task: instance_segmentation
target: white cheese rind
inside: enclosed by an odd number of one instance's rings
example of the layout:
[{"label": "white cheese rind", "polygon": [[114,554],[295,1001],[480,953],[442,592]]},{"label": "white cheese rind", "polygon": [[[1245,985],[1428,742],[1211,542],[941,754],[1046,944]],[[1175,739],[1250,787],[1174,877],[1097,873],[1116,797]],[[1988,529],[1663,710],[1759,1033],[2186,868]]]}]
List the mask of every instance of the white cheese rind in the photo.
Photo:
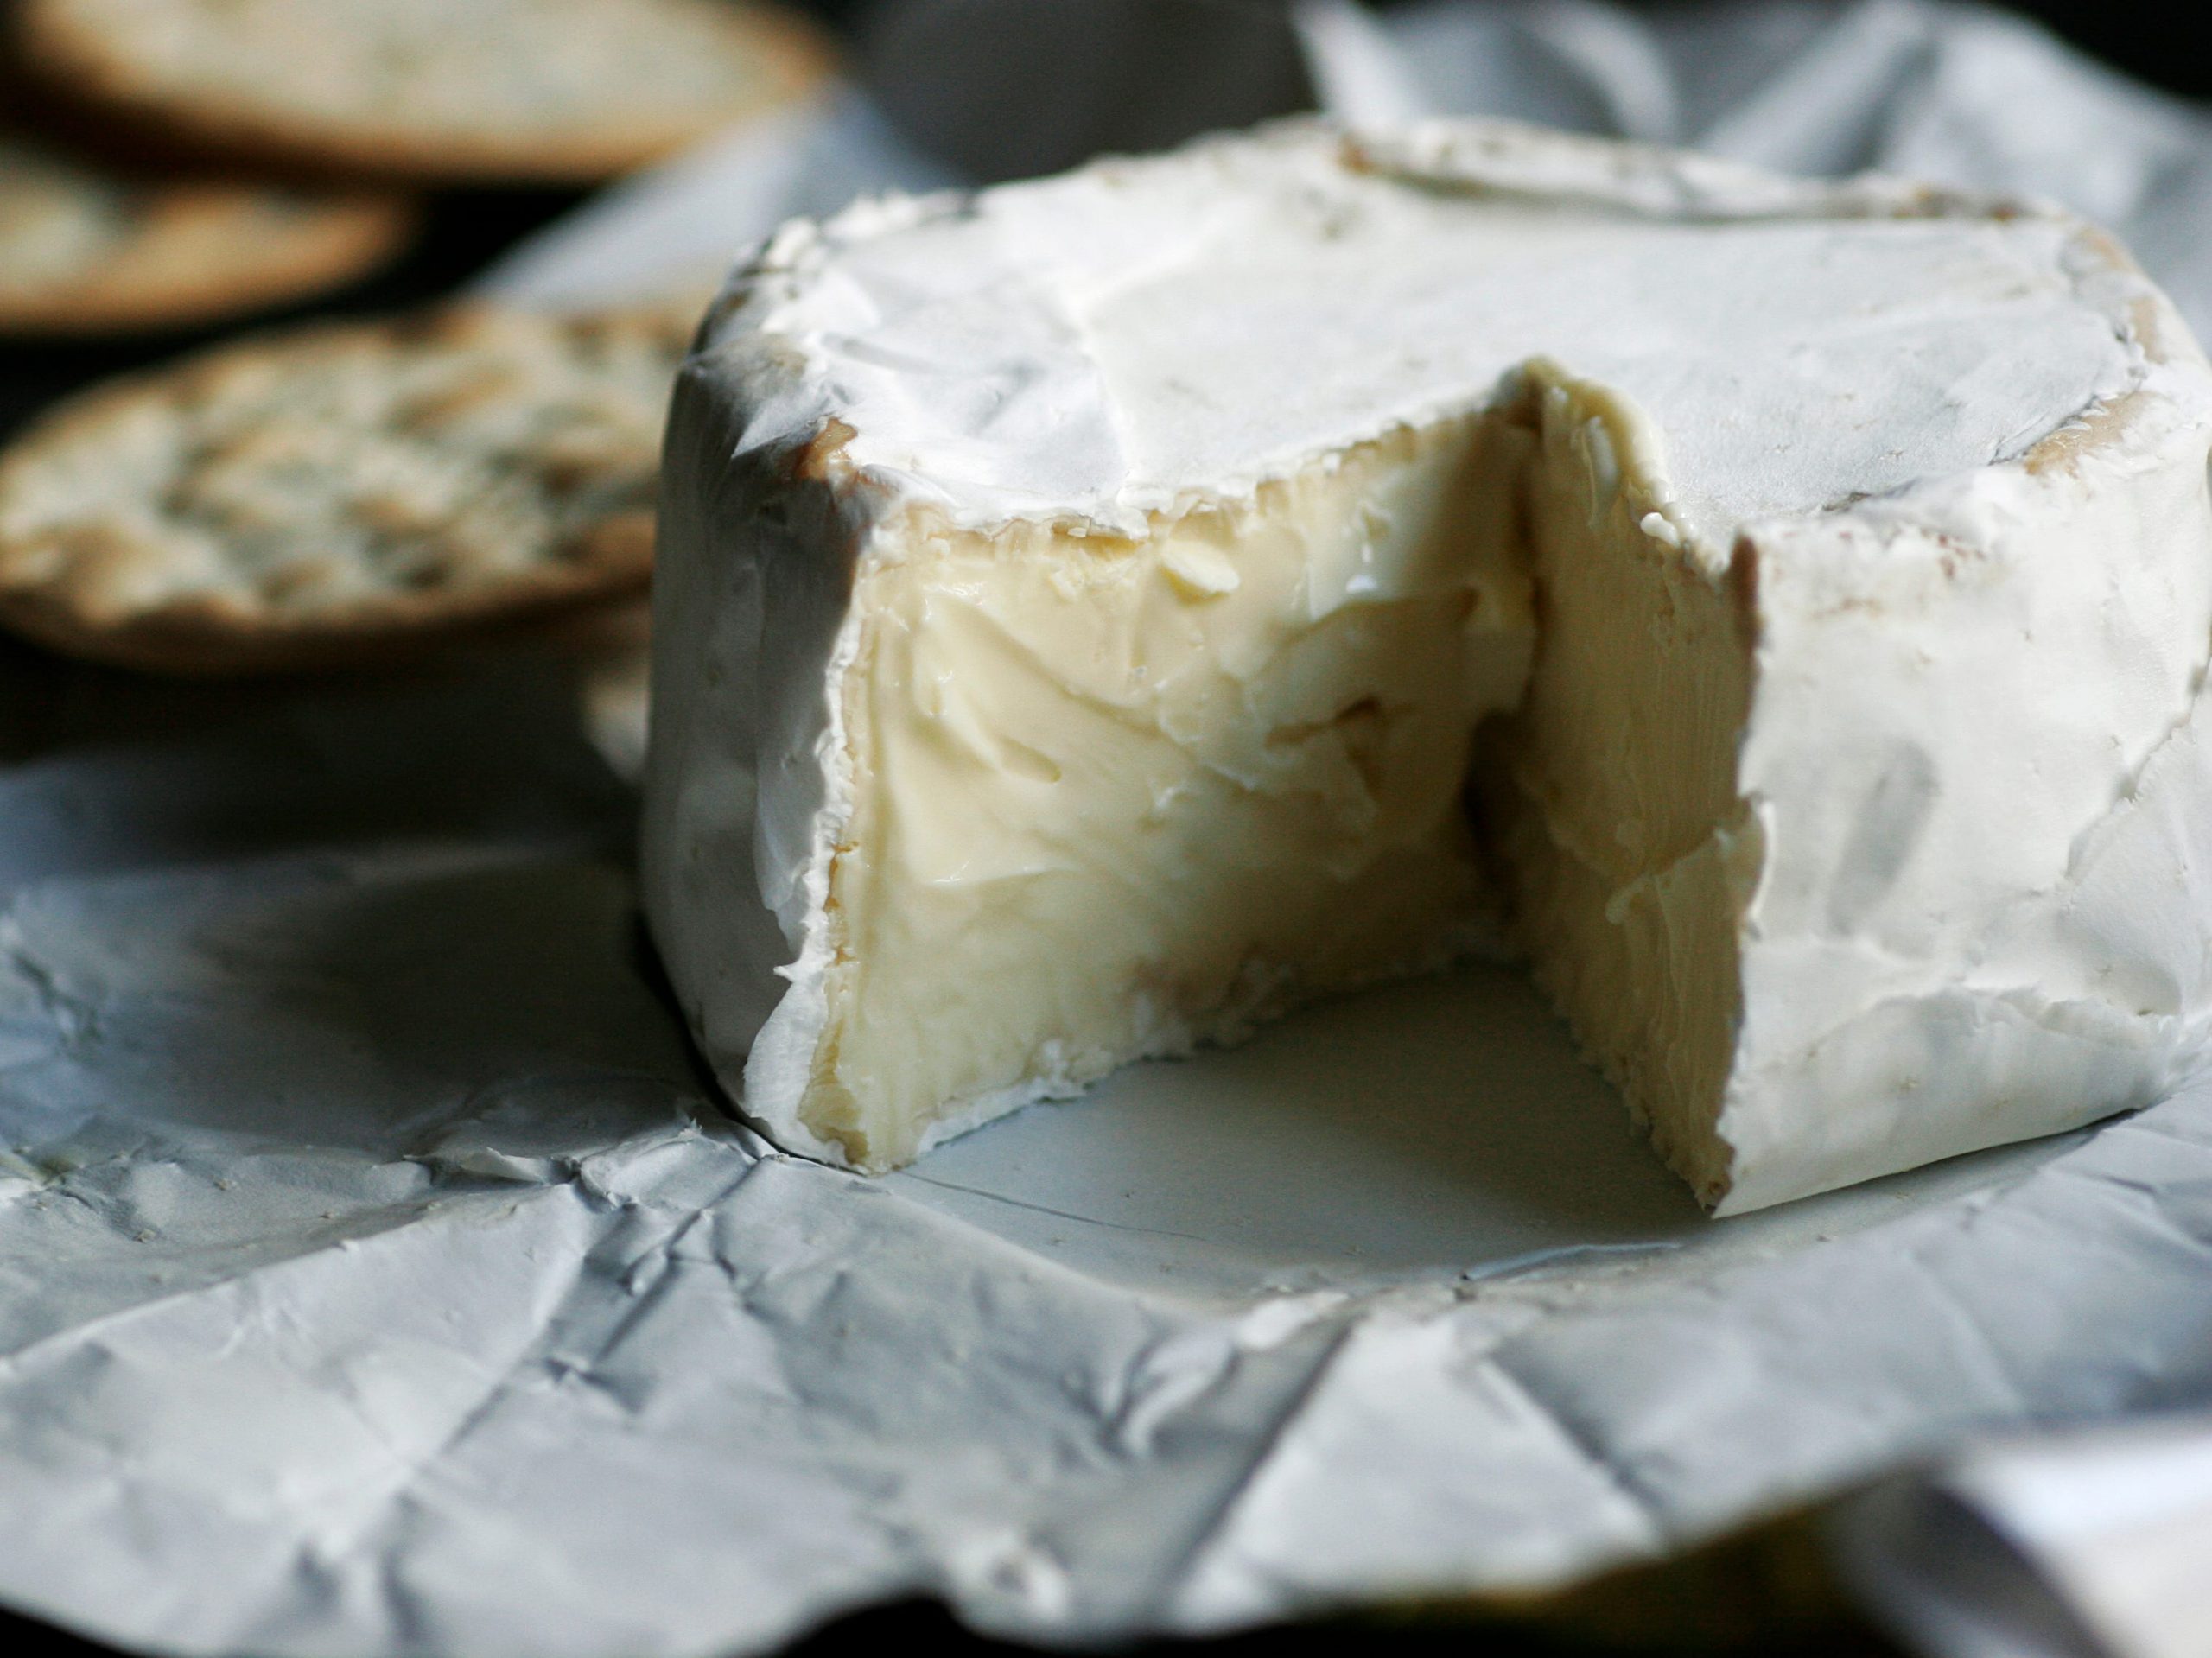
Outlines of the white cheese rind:
[{"label": "white cheese rind", "polygon": [[1745,929],[1745,1019],[1719,1130],[1737,1154],[1724,1212],[1745,1209],[1986,1147],[2069,1128],[2159,1098],[2204,1061],[2212,917],[2191,889],[2212,842],[2212,821],[2182,806],[2206,788],[2196,764],[2212,607],[2212,511],[2206,496],[2209,422],[2198,374],[2152,375],[2082,443],[2066,433],[2029,462],[1936,481],[1850,513],[1752,527],[1759,581],[1758,686],[1738,775],[1764,826],[1768,858]]},{"label": "white cheese rind", "polygon": [[[2154,894],[2193,890],[2190,798],[2205,791],[2196,710],[2212,622],[2204,484],[2212,382],[2171,308],[2096,233],[2059,214],[1872,182],[1807,185],[1653,151],[1468,123],[1358,147],[1305,124],[976,196],[889,201],[785,230],[734,279],[678,384],[665,481],[645,853],[648,915],[694,1032],[749,1116],[791,1150],[845,1161],[800,1115],[825,1017],[830,868],[854,803],[841,691],[859,632],[849,596],[863,562],[901,556],[898,525],[917,507],[976,530],[1034,520],[1127,532],[1200,501],[1236,499],[1377,434],[1482,409],[1516,394],[1522,364],[1549,357],[1623,410],[1644,531],[1719,575],[1746,556],[1756,565],[1756,691],[1738,779],[1762,827],[1765,859],[1742,930],[1744,1023],[1719,1127],[1733,1153],[1721,1208],[1738,1210],[2082,1121],[2153,1096],[2202,1061],[2212,932],[2202,906],[2168,911]],[[930,1131],[925,1146],[1069,1083],[1045,1073],[965,1103]]]}]

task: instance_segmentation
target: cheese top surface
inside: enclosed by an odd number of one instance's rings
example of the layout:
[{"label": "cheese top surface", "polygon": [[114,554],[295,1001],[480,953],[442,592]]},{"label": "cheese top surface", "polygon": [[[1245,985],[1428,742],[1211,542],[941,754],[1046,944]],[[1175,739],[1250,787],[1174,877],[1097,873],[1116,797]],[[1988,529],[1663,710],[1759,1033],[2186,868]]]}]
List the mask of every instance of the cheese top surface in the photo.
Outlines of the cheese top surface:
[{"label": "cheese top surface", "polygon": [[845,456],[893,494],[931,502],[970,527],[1045,515],[1133,531],[1140,517],[1284,476],[1343,446],[1496,399],[1519,365],[1545,357],[1620,394],[1663,434],[1668,516],[1695,541],[1712,544],[1756,518],[1818,509],[2013,458],[2088,406],[2121,393],[2146,372],[2126,308],[2146,283],[2115,273],[2109,247],[2071,218],[1960,200],[1888,181],[1802,184],[1707,160],[1503,128],[1454,126],[1370,144],[1303,123],[972,196],[865,202],[826,224],[787,226],[734,286],[711,336],[753,405],[746,445],[808,441],[832,418],[853,429]]}]

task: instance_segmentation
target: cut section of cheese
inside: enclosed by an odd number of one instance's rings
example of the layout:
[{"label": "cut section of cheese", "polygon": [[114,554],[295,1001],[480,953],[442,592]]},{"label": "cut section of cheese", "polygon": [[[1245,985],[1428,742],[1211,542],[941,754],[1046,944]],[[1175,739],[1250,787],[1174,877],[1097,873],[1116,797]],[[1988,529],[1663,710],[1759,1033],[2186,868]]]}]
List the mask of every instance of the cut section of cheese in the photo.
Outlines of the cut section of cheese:
[{"label": "cut section of cheese", "polygon": [[1739,790],[1736,759],[1750,710],[1758,617],[1750,591],[1753,557],[1702,563],[1655,504],[1662,488],[1631,413],[1596,390],[1551,378],[1522,415],[1539,434],[1535,456],[1521,478],[1526,558],[1545,620],[1541,640],[1515,719],[1484,744],[1483,794],[1512,896],[1516,936],[1586,1050],[1614,1080],[1666,1159],[1704,1194],[1726,1190],[1729,1160],[1716,1127],[1744,1010],[1738,937],[1763,866],[1760,821]]},{"label": "cut section of cheese", "polygon": [[2212,642],[2212,375],[2163,298],[2095,232],[2059,214],[1873,181],[1803,185],[1682,156],[1475,123],[1367,141],[1298,123],[980,195],[874,203],[783,232],[734,278],[678,383],[663,495],[644,889],[654,931],[695,1032],[748,1116],[791,1150],[879,1170],[1036,1097],[1069,1094],[1129,1059],[1232,1040],[1304,1000],[1491,950],[1520,952],[1669,1162],[1712,1204],[1738,1210],[2086,1121],[2155,1097],[2202,1062],[2212,1020],[2212,924],[2195,891],[2197,702]]},{"label": "cut section of cheese", "polygon": [[865,1166],[906,1161],[940,1125],[947,1101],[977,1117],[1044,1092],[1068,1093],[1132,1058],[1231,1039],[1300,999],[1446,963],[1482,936],[1488,910],[1462,798],[1476,722],[1517,702],[1533,644],[1526,581],[1506,528],[1513,444],[1459,422],[1361,444],[1328,465],[1262,486],[1248,501],[1195,506],[1126,537],[1026,524],[979,535],[922,510],[905,555],[860,572],[858,635],[842,706],[855,777],[854,814],[830,873],[828,904],[845,944],[824,976],[829,1006],[805,1109],[807,1126]]}]

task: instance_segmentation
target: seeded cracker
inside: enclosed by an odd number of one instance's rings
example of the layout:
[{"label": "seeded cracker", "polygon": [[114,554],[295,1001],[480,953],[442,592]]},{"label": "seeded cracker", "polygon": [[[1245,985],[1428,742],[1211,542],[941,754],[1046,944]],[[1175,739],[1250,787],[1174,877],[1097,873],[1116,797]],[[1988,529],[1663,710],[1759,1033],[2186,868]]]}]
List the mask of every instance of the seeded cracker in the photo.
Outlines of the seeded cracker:
[{"label": "seeded cracker", "polygon": [[391,197],[319,195],[229,185],[138,182],[106,175],[18,138],[0,135],[0,335],[74,335],[188,326],[303,297],[359,277],[397,251],[412,230],[416,214],[407,203]]},{"label": "seeded cracker", "polygon": [[811,26],[772,7],[703,0],[26,0],[16,14],[15,54],[45,88],[147,143],[295,172],[420,181],[591,182],[627,171],[739,122],[784,107],[820,82],[831,54]]},{"label": "seeded cracker", "polygon": [[408,322],[336,326],[236,344],[96,391],[48,416],[0,458],[0,623],[60,651],[123,665],[197,675],[312,669],[391,658],[441,638],[641,591],[650,577],[658,443],[670,380],[690,329],[690,308],[565,319],[459,308]]}]

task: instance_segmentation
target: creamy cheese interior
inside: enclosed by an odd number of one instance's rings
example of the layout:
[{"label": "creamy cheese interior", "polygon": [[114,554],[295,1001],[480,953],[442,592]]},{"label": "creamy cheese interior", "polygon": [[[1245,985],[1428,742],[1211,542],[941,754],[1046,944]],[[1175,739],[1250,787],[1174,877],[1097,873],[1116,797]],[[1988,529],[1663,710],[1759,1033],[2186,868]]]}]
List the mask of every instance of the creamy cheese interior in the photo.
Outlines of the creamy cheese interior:
[{"label": "creamy cheese interior", "polygon": [[[1725,581],[1678,550],[1593,396],[1536,384],[1509,410],[1398,433],[1237,502],[1162,517],[1141,539],[1024,524],[988,537],[913,514],[897,549],[864,566],[855,601],[863,619],[842,708],[855,804],[830,873],[829,1006],[802,1118],[863,1167],[899,1164],[936,1139],[1027,1098],[1071,1091],[1128,1059],[1230,1039],[1304,998],[1440,964],[1497,935],[1497,895],[1476,823],[1493,824],[1543,980],[1685,1172],[1704,1185],[1734,1022],[1733,936],[1744,848],[1732,761],[1745,707],[1744,655]],[[1486,810],[1471,817],[1469,778],[1478,744],[1490,751]]]},{"label": "creamy cheese interior", "polygon": [[1587,1054],[1608,1073],[1663,1157],[1710,1202],[1727,1188],[1730,1149],[1715,1132],[1742,1011],[1738,935],[1761,863],[1757,823],[1738,794],[1736,753],[1750,710],[1752,621],[1741,571],[1707,565],[1683,550],[1669,521],[1648,509],[1633,457],[1637,423],[1601,391],[1554,383],[1525,416],[1541,432],[1541,456],[1523,474],[1525,543],[1541,624],[1534,666],[1519,712],[1484,745],[1481,796],[1511,896],[1516,937]]}]

